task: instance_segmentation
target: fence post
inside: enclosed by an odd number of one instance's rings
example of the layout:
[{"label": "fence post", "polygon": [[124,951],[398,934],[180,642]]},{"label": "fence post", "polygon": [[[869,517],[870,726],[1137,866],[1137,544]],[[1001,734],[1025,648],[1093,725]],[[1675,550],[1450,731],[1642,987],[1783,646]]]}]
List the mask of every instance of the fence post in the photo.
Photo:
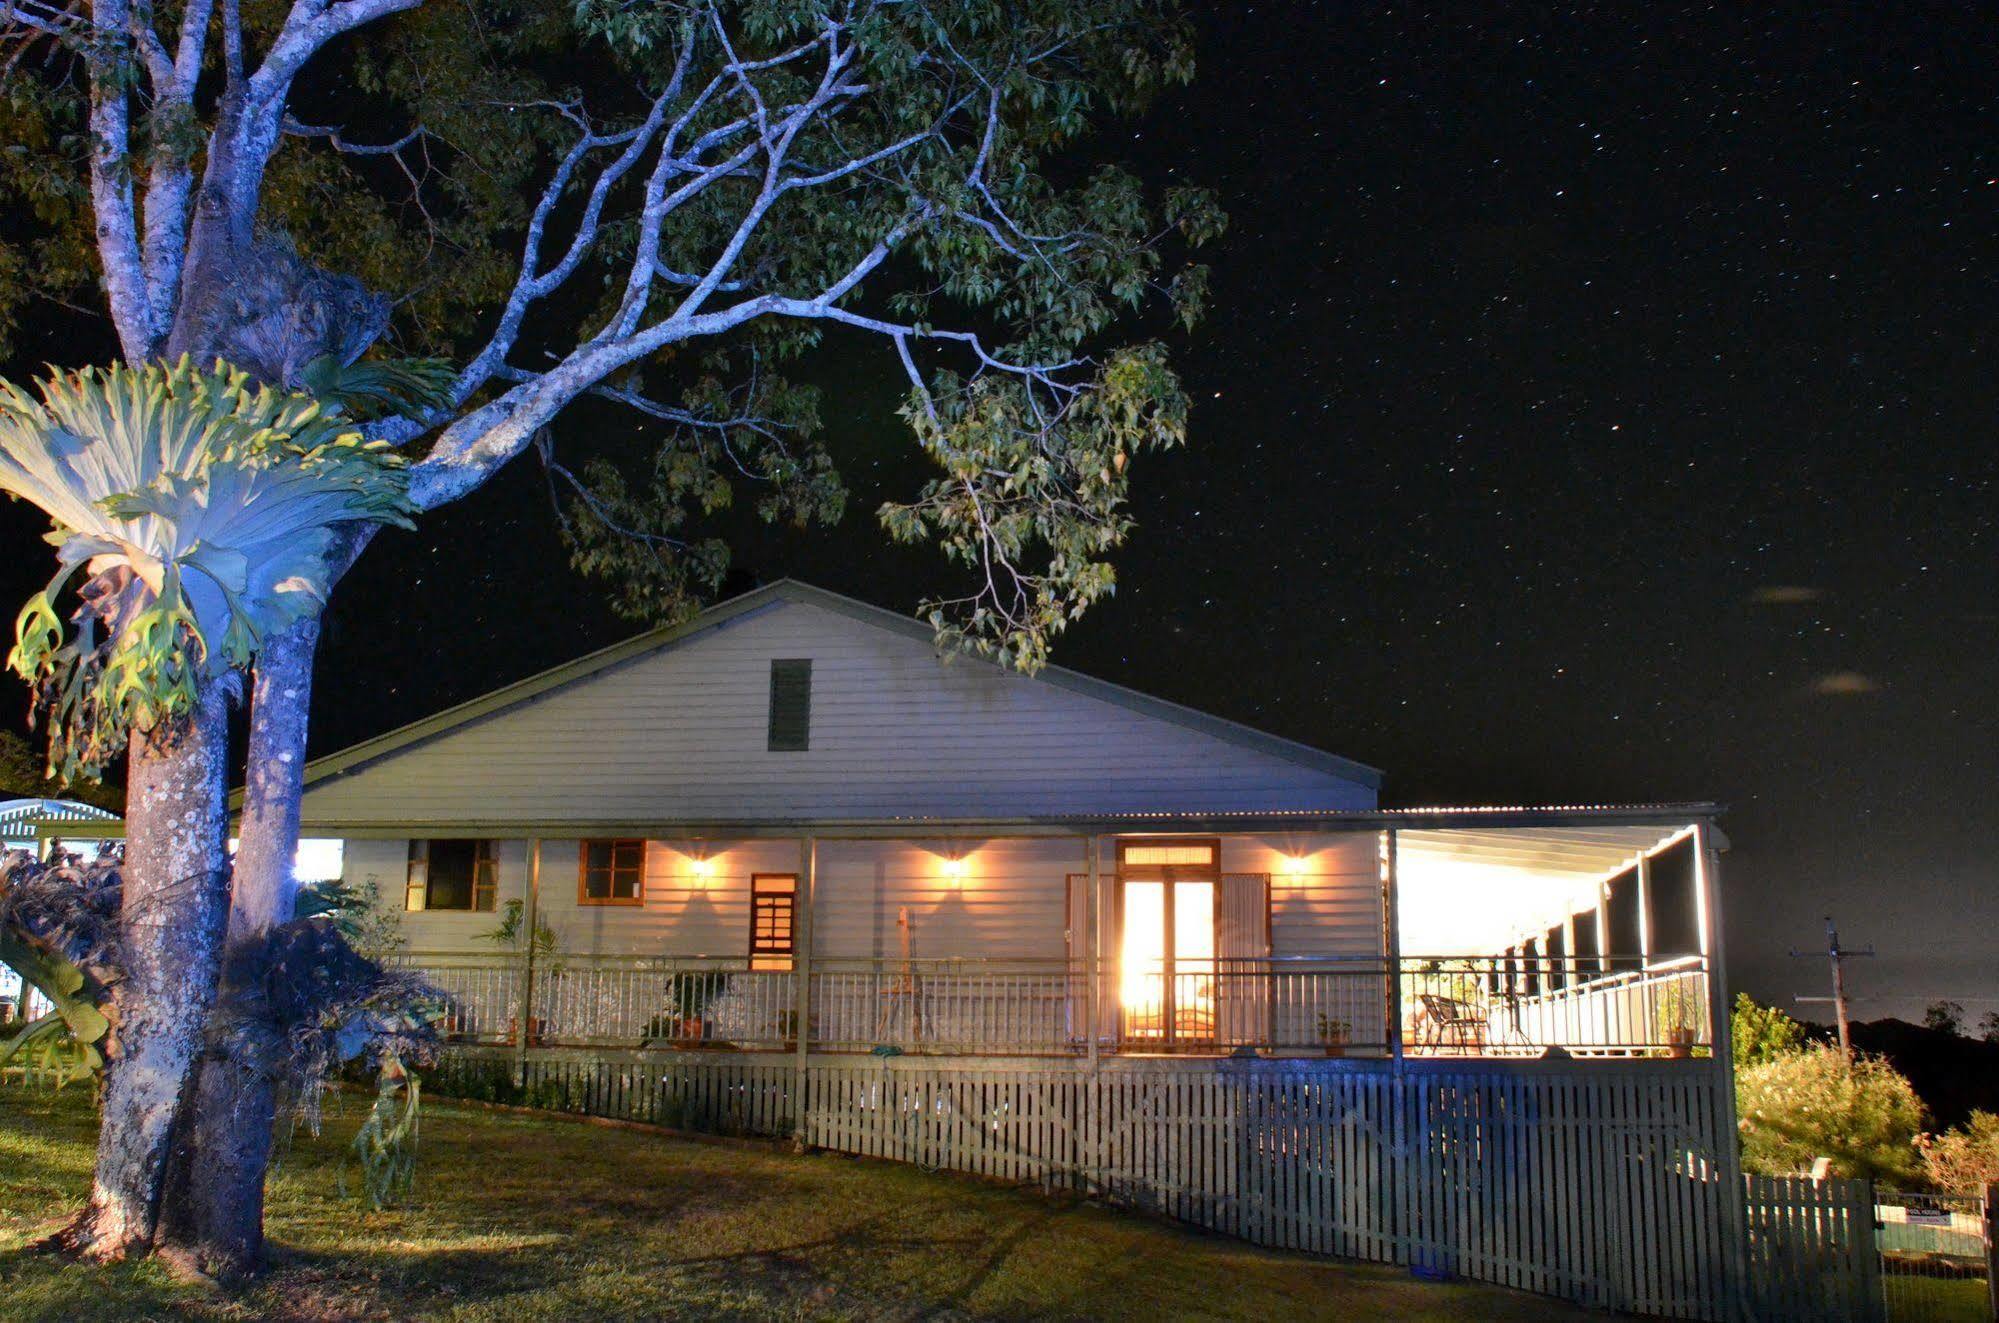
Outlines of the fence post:
[{"label": "fence post", "polygon": [[1748,1236],[1735,1090],[1732,1033],[1723,941],[1719,852],[1714,841],[1712,821],[1696,822],[1693,839],[1696,893],[1709,996],[1709,1037],[1713,1063],[1711,1103],[1716,1115],[1717,1163],[1725,1196],[1722,1201],[1723,1250],[1732,1312],[1738,1318],[1751,1317]]},{"label": "fence post", "polygon": [[1858,1316],[1864,1319],[1886,1319],[1886,1304],[1877,1230],[1877,1200],[1875,1183],[1870,1177],[1847,1182],[1854,1199],[1849,1213],[1851,1245],[1862,1299],[1857,1304],[1862,1312]]},{"label": "fence post", "polygon": [[811,1018],[812,1002],[811,992],[814,916],[816,893],[816,837],[807,836],[800,839],[800,857],[794,918],[795,933],[794,987],[795,1079],[793,1105],[796,1144],[803,1146],[807,1141],[807,1095],[810,1082],[808,1061],[812,1030]]},{"label": "fence post", "polygon": [[533,1036],[533,994],[535,943],[534,937],[537,930],[541,840],[537,837],[527,841],[529,872],[527,893],[523,903],[523,922],[519,937],[523,943],[522,984],[518,1005],[516,1035],[516,1086],[525,1089],[527,1076],[528,1049]]},{"label": "fence post", "polygon": [[1086,838],[1085,852],[1087,897],[1084,951],[1086,991],[1086,1012],[1085,1037],[1089,1073],[1094,1076],[1098,1070],[1101,1003],[1099,943],[1101,939],[1100,838],[1094,834]]},{"label": "fence post", "polygon": [[1981,1217],[1985,1255],[1989,1313],[1992,1319],[1999,1322],[1999,1182],[1987,1183],[1984,1190]]},{"label": "fence post", "polygon": [[1400,942],[1397,834],[1391,829],[1383,832],[1380,839],[1380,864],[1383,913],[1383,942],[1387,975],[1384,996],[1385,1029],[1390,1058],[1399,1065],[1404,1055],[1402,1023],[1401,948]]}]

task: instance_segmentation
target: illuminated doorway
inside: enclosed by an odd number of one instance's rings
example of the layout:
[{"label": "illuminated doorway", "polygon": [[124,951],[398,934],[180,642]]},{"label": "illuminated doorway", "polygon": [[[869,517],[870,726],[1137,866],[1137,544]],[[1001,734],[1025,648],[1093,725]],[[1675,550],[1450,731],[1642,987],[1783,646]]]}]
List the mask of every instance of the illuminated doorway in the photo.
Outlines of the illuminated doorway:
[{"label": "illuminated doorway", "polygon": [[1219,840],[1165,839],[1120,840],[1118,850],[1119,906],[1119,981],[1122,1039],[1136,1045],[1165,1049],[1213,1043],[1216,1030],[1216,901],[1219,872]]}]

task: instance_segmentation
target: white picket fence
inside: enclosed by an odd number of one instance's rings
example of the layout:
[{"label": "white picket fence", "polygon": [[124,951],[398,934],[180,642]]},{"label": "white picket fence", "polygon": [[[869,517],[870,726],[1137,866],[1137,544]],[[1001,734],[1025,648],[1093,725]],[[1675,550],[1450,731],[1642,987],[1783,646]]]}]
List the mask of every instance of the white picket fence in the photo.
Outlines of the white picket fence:
[{"label": "white picket fence", "polygon": [[[1741,1196],[1719,1165],[1718,1071],[1710,1063],[1365,1061],[1109,1060],[1093,1073],[1080,1063],[985,1059],[813,1057],[801,1072],[797,1057],[758,1053],[572,1053],[525,1053],[526,1093],[539,1104],[628,1119],[801,1138],[812,1146],[1096,1194],[1269,1246],[1410,1266],[1417,1271],[1482,1280],[1620,1311],[1674,1318],[1729,1319]],[[436,1087],[450,1093],[453,1069],[515,1070],[519,1055],[476,1049],[458,1052]]]}]

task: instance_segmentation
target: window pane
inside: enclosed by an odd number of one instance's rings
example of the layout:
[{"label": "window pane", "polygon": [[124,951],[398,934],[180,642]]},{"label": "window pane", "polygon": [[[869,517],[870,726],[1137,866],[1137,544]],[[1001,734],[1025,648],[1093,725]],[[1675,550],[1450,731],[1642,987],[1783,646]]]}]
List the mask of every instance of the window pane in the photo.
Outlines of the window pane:
[{"label": "window pane", "polygon": [[1214,861],[1214,848],[1210,845],[1156,845],[1152,846],[1127,846],[1122,857],[1127,865],[1139,866],[1183,865],[1210,866]]},{"label": "window pane", "polygon": [[474,908],[473,887],[476,864],[480,856],[481,841],[464,839],[436,839],[429,842],[428,884],[425,908],[432,910],[470,910]]},{"label": "window pane", "polygon": [[496,902],[498,862],[496,844],[489,840],[475,841],[474,879],[472,908],[479,911],[494,911]]},{"label": "window pane", "polygon": [[582,874],[581,897],[586,902],[638,902],[642,895],[645,840],[628,838],[613,840],[587,840],[582,844],[581,859]]},{"label": "window pane", "polygon": [[1122,922],[1123,926],[1120,979],[1120,999],[1124,1010],[1126,1031],[1135,1036],[1162,1037],[1164,1033],[1164,966],[1166,951],[1165,885],[1155,881],[1127,881],[1122,888]]},{"label": "window pane", "polygon": [[406,911],[419,912],[426,908],[427,898],[427,842],[419,839],[409,841],[405,904]]},{"label": "window pane", "polygon": [[794,952],[794,915],[796,879],[788,875],[763,875],[753,877],[750,946],[754,968],[788,968]]}]

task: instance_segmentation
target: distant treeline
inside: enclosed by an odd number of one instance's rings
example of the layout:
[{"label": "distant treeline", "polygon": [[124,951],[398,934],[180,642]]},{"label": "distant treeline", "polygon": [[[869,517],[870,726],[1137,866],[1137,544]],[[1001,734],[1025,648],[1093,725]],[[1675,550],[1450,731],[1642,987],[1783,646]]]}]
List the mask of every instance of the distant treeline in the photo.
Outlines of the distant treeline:
[{"label": "distant treeline", "polygon": [[[1893,1018],[1851,1024],[1852,1044],[1857,1051],[1883,1056],[1908,1079],[1931,1113],[1933,1128],[1939,1130],[1965,1122],[1973,1109],[1999,1112],[1999,1043],[1928,1027]],[[1813,1035],[1830,1041],[1834,1035],[1828,1027],[1811,1025]]]}]

